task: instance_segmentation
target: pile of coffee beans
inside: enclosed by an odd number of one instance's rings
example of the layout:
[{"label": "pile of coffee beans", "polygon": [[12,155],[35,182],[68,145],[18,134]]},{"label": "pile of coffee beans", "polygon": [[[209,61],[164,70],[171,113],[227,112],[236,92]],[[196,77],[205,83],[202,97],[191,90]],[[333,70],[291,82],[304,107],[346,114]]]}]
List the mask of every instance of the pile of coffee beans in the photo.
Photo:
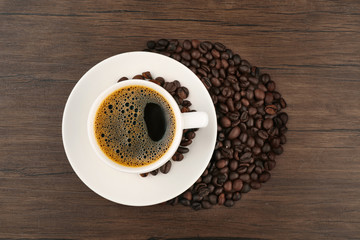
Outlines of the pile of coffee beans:
[{"label": "pile of coffee beans", "polygon": [[[189,95],[189,91],[186,87],[182,86],[178,80],[175,80],[171,82],[166,81],[163,77],[157,77],[154,79],[149,71],[136,75],[131,78],[136,79],[147,80],[161,86],[171,94],[177,103],[182,113],[187,112],[191,112],[196,111],[189,108],[193,104],[187,99]],[[175,153],[172,157],[172,159],[167,162],[161,167],[150,172],[151,175],[156,176],[160,172],[166,175],[170,170],[172,165],[171,160],[176,161],[180,161],[184,159],[184,154],[188,153],[189,149],[188,147],[196,136],[197,129],[184,129],[183,132],[182,139],[180,145]],[[122,77],[116,82],[120,82],[122,81],[130,79],[126,77]],[[149,173],[144,173],[139,175],[146,178]]]},{"label": "pile of coffee beans", "polygon": [[288,115],[282,111],[286,106],[286,102],[276,89],[276,85],[268,73],[261,74],[260,70],[221,43],[195,40],[173,40],[161,39],[157,41],[148,41],[146,51],[157,52],[173,58],[186,66],[195,73],[202,82],[210,94],[216,109],[218,124],[218,130],[216,146],[210,162],[205,171],[195,184],[182,194],[168,202],[173,205],[180,203],[186,206],[190,206],[196,210],[210,208],[214,205],[224,205],[231,208],[235,201],[240,200],[242,195],[253,189],[258,189],[271,178],[270,172],[276,165],[275,157],[283,153],[282,145],[286,143],[286,138]]}]

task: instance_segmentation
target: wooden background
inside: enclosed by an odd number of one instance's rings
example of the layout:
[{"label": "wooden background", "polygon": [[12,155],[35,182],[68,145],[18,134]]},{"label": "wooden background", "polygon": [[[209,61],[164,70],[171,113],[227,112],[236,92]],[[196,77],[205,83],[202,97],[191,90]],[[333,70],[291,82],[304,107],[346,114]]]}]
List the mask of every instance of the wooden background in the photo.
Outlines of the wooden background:
[{"label": "wooden background", "polygon": [[[52,1],[0,0],[0,239],[36,238],[57,239],[131,239],[203,237],[232,237],[274,239],[360,239],[360,234],[360,5],[359,1],[312,0],[290,1],[222,1],[208,0],[188,2],[180,1]],[[221,42],[272,76],[288,104],[289,124],[288,141],[269,182],[259,190],[248,193],[233,208],[219,207],[197,212],[182,206],[155,206],[138,208],[119,205],[103,199],[85,186],[76,175],[68,162],[62,145],[61,128],[62,113],[68,96],[78,80],[93,65],[110,56],[124,52],[143,49],[147,40],[160,38],[197,39]]]}]

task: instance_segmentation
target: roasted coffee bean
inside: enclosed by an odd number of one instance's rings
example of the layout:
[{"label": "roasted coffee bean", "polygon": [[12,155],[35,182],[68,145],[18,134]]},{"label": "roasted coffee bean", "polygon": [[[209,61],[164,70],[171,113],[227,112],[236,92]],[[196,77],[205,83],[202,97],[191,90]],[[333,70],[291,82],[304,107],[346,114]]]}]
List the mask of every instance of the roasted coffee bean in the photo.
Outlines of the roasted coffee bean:
[{"label": "roasted coffee bean", "polygon": [[242,174],[241,173],[239,179],[245,182],[248,182],[250,179],[250,175],[246,173]]},{"label": "roasted coffee bean", "polygon": [[199,40],[195,39],[193,40],[191,40],[192,47],[194,48],[198,48],[198,46],[199,46],[201,42]]},{"label": "roasted coffee bean", "polygon": [[138,74],[140,75],[136,75],[132,78],[135,79],[144,79],[142,75]]},{"label": "roasted coffee bean", "polygon": [[271,175],[268,171],[264,171],[259,177],[259,181],[263,183],[267,182],[270,178],[271,176]]},{"label": "roasted coffee bean", "polygon": [[189,51],[190,49],[191,51],[192,46],[191,42],[188,40],[184,40],[183,45],[183,47],[184,49]]},{"label": "roasted coffee bean", "polygon": [[184,147],[179,147],[177,150],[177,152],[182,153],[180,154],[187,153],[189,152],[189,149]]},{"label": "roasted coffee bean", "polygon": [[229,179],[231,180],[235,180],[239,178],[239,173],[235,172],[231,172],[229,175]]},{"label": "roasted coffee bean", "polygon": [[263,123],[263,128],[267,130],[271,129],[273,126],[273,120],[270,118],[268,118],[264,120]]},{"label": "roasted coffee bean", "polygon": [[232,200],[235,201],[237,201],[241,199],[241,193],[239,192],[235,192],[233,195],[233,196]]},{"label": "roasted coffee bean", "polygon": [[279,117],[284,125],[287,124],[288,120],[288,115],[286,113],[282,112],[279,116]]},{"label": "roasted coffee bean", "polygon": [[251,180],[255,181],[259,178],[258,177],[257,173],[254,172],[250,174],[250,176]]},{"label": "roasted coffee bean", "polygon": [[248,193],[251,189],[250,185],[248,183],[244,183],[243,185],[243,189],[242,187],[241,193]]},{"label": "roasted coffee bean", "polygon": [[214,48],[217,50],[222,52],[226,50],[226,47],[222,44],[218,42],[217,42],[215,43],[214,44]]},{"label": "roasted coffee bean", "polygon": [[229,133],[228,135],[228,139],[232,140],[233,139],[237,138],[240,134],[241,132],[240,128],[236,126],[237,127],[233,127]]},{"label": "roasted coffee bean", "polygon": [[126,77],[122,77],[116,82],[122,82],[120,81],[128,80],[128,78]]},{"label": "roasted coffee bean", "polygon": [[191,207],[195,210],[200,210],[201,208],[201,203],[199,202],[193,202],[191,205]]},{"label": "roasted coffee bean", "polygon": [[187,139],[191,139],[190,140],[195,138],[196,134],[194,131],[188,131],[185,135]]},{"label": "roasted coffee bean", "polygon": [[218,196],[218,200],[217,200],[219,205],[223,205],[225,202],[225,195],[226,194],[222,193]]},{"label": "roasted coffee bean", "polygon": [[147,47],[150,49],[154,49],[156,45],[156,42],[154,41],[148,41],[147,43]]},{"label": "roasted coffee bean", "polygon": [[209,174],[205,176],[202,181],[207,184],[211,182],[212,176],[213,175]]},{"label": "roasted coffee bean", "polygon": [[141,173],[140,176],[143,177],[147,177],[149,173]]},{"label": "roasted coffee bean", "polygon": [[286,136],[285,135],[281,135],[280,138],[280,142],[281,144],[285,144],[286,142]]},{"label": "roasted coffee bean", "polygon": [[228,207],[232,207],[234,205],[234,201],[229,199],[224,202],[224,206]]},{"label": "roasted coffee bean", "polygon": [[214,193],[215,195],[219,195],[223,192],[223,188],[221,187],[217,187],[216,189],[215,187]]},{"label": "roasted coffee bean", "polygon": [[261,187],[261,183],[257,182],[251,182],[250,184],[251,188],[255,189],[259,189]]},{"label": "roasted coffee bean", "polygon": [[265,112],[270,115],[275,115],[277,111],[277,107],[274,105],[267,105],[265,108]]},{"label": "roasted coffee bean", "polygon": [[232,188],[232,183],[229,179],[229,181],[226,181],[224,184],[224,191],[227,192],[231,192]]},{"label": "roasted coffee bean", "polygon": [[170,171],[172,163],[171,165],[171,161],[169,161],[167,162],[162,166],[160,168],[160,172],[163,172],[161,173],[166,174]]},{"label": "roasted coffee bean", "polygon": [[184,198],[185,199],[181,199],[180,202],[182,205],[186,206],[190,206],[191,202],[188,200]]},{"label": "roasted coffee bean", "polygon": [[273,152],[277,155],[281,155],[283,153],[283,149],[282,146],[280,146],[276,148],[273,148]]},{"label": "roasted coffee bean", "polygon": [[276,162],[271,160],[272,161],[266,161],[264,164],[264,168],[269,171],[270,171],[276,166]]},{"label": "roasted coffee bean", "polygon": [[280,140],[281,139],[276,137],[272,139],[271,139],[270,143],[273,148],[278,148],[279,147],[281,142]]},{"label": "roasted coffee bean", "polygon": [[263,100],[265,97],[265,92],[263,90],[259,89],[255,89],[254,93],[256,98],[260,100]]},{"label": "roasted coffee bean", "polygon": [[212,206],[210,202],[208,201],[202,201],[201,204],[202,208],[207,209],[211,208]]},{"label": "roasted coffee bean", "polygon": [[213,205],[217,204],[217,199],[218,199],[216,195],[214,194],[210,194],[209,197],[209,202]]},{"label": "roasted coffee bean", "polygon": [[235,191],[241,191],[242,187],[243,189],[243,184],[242,180],[238,179],[237,179],[233,181],[232,186],[232,190]]},{"label": "roasted coffee bean", "polygon": [[183,154],[179,153],[175,153],[172,157],[172,160],[175,161],[179,161],[183,160],[184,157]]},{"label": "roasted coffee bean", "polygon": [[263,147],[262,148],[262,152],[266,153],[270,152],[271,148],[270,144],[269,143],[265,143]]},{"label": "roasted coffee bean", "polygon": [[187,191],[183,193],[182,197],[190,201],[192,200],[192,195],[190,191]]},{"label": "roasted coffee bean", "polygon": [[274,99],[273,94],[270,92],[266,92],[265,97],[265,103],[268,104],[272,104],[272,103]]},{"label": "roasted coffee bean", "polygon": [[272,92],[275,91],[276,86],[274,81],[272,81],[270,80],[266,85],[268,91]]},{"label": "roasted coffee bean", "polygon": [[260,76],[260,80],[265,84],[266,84],[271,80],[269,74],[263,74]]},{"label": "roasted coffee bean", "polygon": [[219,169],[221,169],[225,167],[226,165],[227,167],[228,161],[227,159],[223,159],[216,162],[216,167]]},{"label": "roasted coffee bean", "polygon": [[260,138],[264,139],[264,140],[268,138],[268,133],[267,132],[263,130],[259,130],[257,133],[257,134]]},{"label": "roasted coffee bean", "polygon": [[239,174],[243,174],[243,173],[247,172],[248,167],[244,166],[240,166],[237,170],[237,171]]},{"label": "roasted coffee bean", "polygon": [[220,58],[220,54],[218,50],[214,49],[211,50],[211,55],[215,58]]},{"label": "roasted coffee bean", "polygon": [[150,172],[150,174],[154,176],[156,176],[158,174],[159,170],[160,169],[156,169]]}]

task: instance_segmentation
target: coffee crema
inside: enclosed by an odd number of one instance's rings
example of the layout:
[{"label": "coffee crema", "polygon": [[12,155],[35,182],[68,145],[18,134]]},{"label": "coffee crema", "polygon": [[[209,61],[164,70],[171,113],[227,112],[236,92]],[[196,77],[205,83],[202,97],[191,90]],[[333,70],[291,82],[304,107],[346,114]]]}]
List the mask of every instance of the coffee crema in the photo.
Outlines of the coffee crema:
[{"label": "coffee crema", "polygon": [[167,151],[173,141],[176,127],[174,113],[166,99],[161,94],[150,88],[138,85],[124,87],[117,90],[110,94],[101,104],[96,113],[94,127],[95,135],[98,144],[106,156],[118,164],[130,167],[139,167],[147,165],[156,161],[162,157]]}]

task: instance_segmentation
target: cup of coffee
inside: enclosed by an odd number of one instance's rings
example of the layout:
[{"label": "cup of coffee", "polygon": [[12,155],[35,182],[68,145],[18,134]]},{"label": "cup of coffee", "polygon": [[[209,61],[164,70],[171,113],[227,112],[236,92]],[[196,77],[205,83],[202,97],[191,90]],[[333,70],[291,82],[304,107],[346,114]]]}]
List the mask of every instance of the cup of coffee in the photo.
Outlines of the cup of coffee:
[{"label": "cup of coffee", "polygon": [[201,128],[207,126],[208,122],[208,115],[204,112],[195,112],[181,113],[177,103],[171,95],[165,89],[158,85],[149,81],[132,79],[120,82],[103,91],[97,98],[91,107],[88,119],[88,134],[91,145],[100,159],[110,166],[123,172],[132,173],[143,173],[152,171],[160,167],[168,161],[174,154],[179,146],[182,137],[183,129]]}]

